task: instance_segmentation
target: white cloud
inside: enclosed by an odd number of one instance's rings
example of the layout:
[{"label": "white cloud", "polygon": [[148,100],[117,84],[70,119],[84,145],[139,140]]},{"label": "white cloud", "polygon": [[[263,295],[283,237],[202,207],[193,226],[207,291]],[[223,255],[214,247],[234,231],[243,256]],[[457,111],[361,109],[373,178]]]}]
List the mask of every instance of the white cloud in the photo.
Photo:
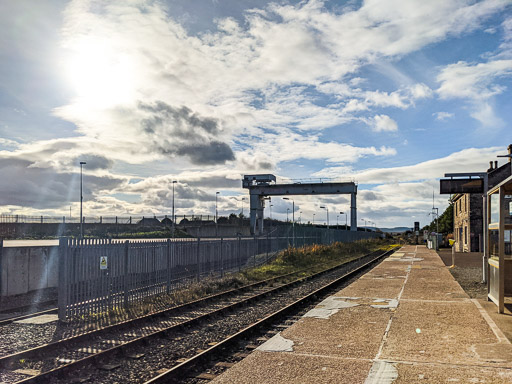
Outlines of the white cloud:
[{"label": "white cloud", "polygon": [[[421,181],[443,177],[445,173],[468,172],[483,172],[487,170],[489,160],[494,160],[498,154],[503,152],[503,147],[491,147],[489,148],[472,148],[453,153],[448,156],[422,162],[414,165],[389,168],[383,168],[369,169],[357,172],[353,172],[345,173],[344,176],[356,180],[362,184],[370,184],[393,183],[415,181]],[[313,175],[317,177],[326,177],[333,176],[329,168],[327,168]]]},{"label": "white cloud", "polygon": [[436,112],[432,114],[435,116],[436,120],[443,121],[454,117],[454,114],[449,112]]},{"label": "white cloud", "polygon": [[376,132],[394,132],[398,130],[398,126],[397,124],[393,119],[386,115],[375,115],[371,121],[370,119],[370,124],[372,125],[372,129]]},{"label": "white cloud", "polygon": [[16,141],[0,137],[0,147],[2,147],[17,148],[19,145],[20,144]]},{"label": "white cloud", "polygon": [[448,99],[461,98],[470,101],[472,111],[470,115],[479,121],[485,127],[500,127],[504,124],[500,118],[496,116],[494,110],[487,100],[505,91],[505,87],[496,82],[499,78],[512,76],[512,60],[494,60],[486,63],[470,64],[462,61],[454,64],[451,64],[443,68],[437,77],[437,79],[441,84],[437,91],[442,99]]},{"label": "white cloud", "polygon": [[437,78],[441,85],[436,91],[443,99],[458,98],[465,98],[475,100],[485,100],[504,91],[504,88],[494,82],[499,77],[512,75],[512,60],[498,60],[485,63],[471,64],[461,61],[455,64],[451,64],[443,68]]}]

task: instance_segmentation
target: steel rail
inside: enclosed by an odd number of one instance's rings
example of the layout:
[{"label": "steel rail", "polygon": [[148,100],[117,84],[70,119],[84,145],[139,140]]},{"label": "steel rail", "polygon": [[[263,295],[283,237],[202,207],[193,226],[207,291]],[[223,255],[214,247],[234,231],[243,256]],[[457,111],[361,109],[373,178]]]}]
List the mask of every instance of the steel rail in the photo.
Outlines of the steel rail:
[{"label": "steel rail", "polygon": [[[217,316],[236,308],[258,300],[268,295],[294,286],[303,282],[320,276],[359,260],[355,259],[326,269],[315,274],[300,278],[290,283],[277,287],[265,291],[212,311],[159,330],[90,355],[32,377],[16,382],[17,383],[46,383],[49,378],[55,375],[59,376],[76,369],[79,369],[89,364],[98,362],[107,357],[112,356],[118,353],[123,353],[128,349],[146,342],[152,339],[167,335],[202,321],[211,317]],[[14,362],[20,359],[40,354],[49,347],[59,348],[61,349],[65,347],[64,343],[76,342],[76,338],[71,338],[62,340],[16,354],[10,355],[0,359],[0,366],[4,367],[10,363]],[[264,285],[269,282],[291,275],[302,272],[298,271],[248,285],[237,289],[214,295],[185,304],[181,306],[162,311],[166,312],[196,305],[205,300],[210,300],[214,298],[238,292],[246,288],[254,288],[259,285]],[[133,325],[133,321],[139,321],[152,315],[147,316],[104,328],[101,331],[105,332],[121,325]],[[93,331],[76,337],[81,339],[89,336],[98,331]],[[367,257],[375,253],[373,252],[360,258]]]},{"label": "steel rail", "polygon": [[256,332],[261,328],[269,325],[293,311],[304,306],[309,301],[313,300],[329,291],[331,289],[382,258],[391,254],[395,250],[389,250],[366,263],[358,267],[326,285],[320,288],[287,306],[260,320],[227,338],[204,351],[175,366],[167,371],[145,382],[145,384],[155,384],[180,382],[191,371],[197,366],[211,360],[213,356],[217,357],[223,354],[222,351],[244,339]]},{"label": "steel rail", "polygon": [[[153,319],[170,315],[175,312],[183,311],[192,308],[209,303],[211,301],[223,299],[236,294],[242,293],[244,291],[256,288],[296,274],[305,272],[301,270],[278,276],[229,290],[210,295],[202,298],[159,311],[155,312],[133,319],[126,320],[118,323],[59,340],[29,349],[25,350],[1,357],[0,358],[0,368],[4,368],[10,364],[20,359],[25,359],[40,355],[47,350],[58,349],[62,349],[72,343],[78,343],[88,338],[101,335],[103,333],[119,330],[137,325]],[[26,318],[34,316],[28,314]]]}]

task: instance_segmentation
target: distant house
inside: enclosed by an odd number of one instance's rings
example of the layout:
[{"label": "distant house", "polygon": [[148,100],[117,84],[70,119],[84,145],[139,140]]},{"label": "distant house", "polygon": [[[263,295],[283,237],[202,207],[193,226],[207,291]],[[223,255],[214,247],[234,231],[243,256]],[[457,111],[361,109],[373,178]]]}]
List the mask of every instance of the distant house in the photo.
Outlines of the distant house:
[{"label": "distant house", "polygon": [[160,227],[162,226],[161,223],[156,217],[152,218],[143,217],[137,224],[138,226],[145,227]]},{"label": "distant house", "polygon": [[[456,194],[452,196],[451,200],[454,205],[454,239],[456,242],[456,252],[483,252],[483,198],[481,194]],[[511,175],[511,168],[509,163],[504,164],[498,168],[496,160],[493,164],[491,160],[489,169],[487,170],[488,176],[488,188],[490,189],[497,185]],[[509,155],[512,151],[512,144],[508,146]]]}]

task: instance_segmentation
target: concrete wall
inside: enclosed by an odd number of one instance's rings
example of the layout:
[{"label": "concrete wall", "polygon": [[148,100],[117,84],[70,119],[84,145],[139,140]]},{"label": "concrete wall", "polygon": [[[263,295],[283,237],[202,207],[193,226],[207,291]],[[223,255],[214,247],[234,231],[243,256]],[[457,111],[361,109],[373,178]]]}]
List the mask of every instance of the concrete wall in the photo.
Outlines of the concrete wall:
[{"label": "concrete wall", "polygon": [[180,226],[180,229],[184,230],[190,235],[196,237],[235,237],[240,235],[243,236],[250,236],[250,228],[247,226],[240,226],[225,224],[218,224],[217,228],[214,223],[210,225],[192,225]]},{"label": "concrete wall", "polygon": [[2,296],[8,296],[26,293],[30,291],[58,286],[58,268],[57,264],[58,256],[58,247],[54,246],[52,247],[4,247],[1,252],[0,262],[1,280],[1,287],[0,292]]}]

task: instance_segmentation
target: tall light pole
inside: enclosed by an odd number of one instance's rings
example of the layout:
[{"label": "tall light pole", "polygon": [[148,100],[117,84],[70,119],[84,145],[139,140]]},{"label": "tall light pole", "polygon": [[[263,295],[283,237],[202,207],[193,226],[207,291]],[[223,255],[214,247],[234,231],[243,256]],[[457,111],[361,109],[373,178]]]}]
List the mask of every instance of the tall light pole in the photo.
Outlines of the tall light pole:
[{"label": "tall light pole", "polygon": [[218,196],[220,192],[217,191],[215,195],[215,215],[216,233],[216,238],[218,235]]},{"label": "tall light pole", "polygon": [[365,228],[364,231],[366,232],[367,231],[366,226],[366,221],[367,223],[366,219],[361,219],[362,222],[363,220],[365,224]]},{"label": "tall light pole", "polygon": [[302,211],[300,211],[299,214],[300,214],[299,219],[299,223],[303,224],[301,222]]},{"label": "tall light pole", "polygon": [[283,200],[291,200],[292,202],[292,223],[293,241],[293,247],[295,247],[295,230],[294,223],[295,225],[294,214],[294,200],[289,198],[284,197]]},{"label": "tall light pole", "polygon": [[346,231],[348,229],[347,224],[348,224],[347,219],[347,213],[341,212],[340,213],[340,214],[344,214],[346,219],[345,228]]},{"label": "tall light pole", "polygon": [[173,237],[175,234],[175,193],[175,184],[178,182],[175,180],[173,181],[172,182],[172,231]]},{"label": "tall light pole", "polygon": [[315,222],[315,214],[313,214],[313,226]]},{"label": "tall light pole", "polygon": [[326,209],[327,222],[327,226],[329,229],[329,214],[328,207],[324,206],[320,206],[320,208],[325,209]]},{"label": "tall light pole", "polygon": [[80,237],[83,238],[83,206],[83,188],[82,171],[82,167],[87,163],[85,162],[80,162]]},{"label": "tall light pole", "polygon": [[290,208],[287,208],[287,217],[286,221],[288,224],[289,220],[289,212]]},{"label": "tall light pole", "polygon": [[330,233],[329,218],[329,214],[328,207],[326,206],[320,206],[320,208],[325,209],[326,209],[327,221],[328,238],[328,242],[330,243],[329,235]]}]

